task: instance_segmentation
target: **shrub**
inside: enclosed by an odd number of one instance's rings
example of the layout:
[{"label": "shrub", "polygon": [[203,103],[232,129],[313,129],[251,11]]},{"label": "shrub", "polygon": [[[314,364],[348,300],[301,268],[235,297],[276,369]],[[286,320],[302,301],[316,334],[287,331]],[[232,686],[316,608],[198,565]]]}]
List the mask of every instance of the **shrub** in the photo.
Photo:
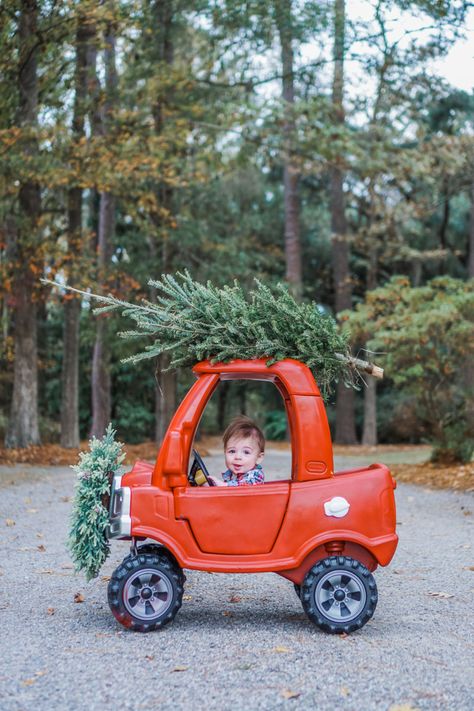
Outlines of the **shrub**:
[{"label": "shrub", "polygon": [[433,457],[438,461],[467,461],[472,454],[474,444],[469,437],[469,414],[472,410],[474,341],[472,337],[474,321],[474,297],[473,280],[466,282],[448,277],[438,277],[422,287],[413,288],[405,277],[393,277],[385,286],[368,293],[365,302],[359,305],[352,314],[346,312],[345,320],[355,336],[366,341],[369,349],[384,353],[386,374],[403,394],[413,398],[415,413],[433,446]]}]

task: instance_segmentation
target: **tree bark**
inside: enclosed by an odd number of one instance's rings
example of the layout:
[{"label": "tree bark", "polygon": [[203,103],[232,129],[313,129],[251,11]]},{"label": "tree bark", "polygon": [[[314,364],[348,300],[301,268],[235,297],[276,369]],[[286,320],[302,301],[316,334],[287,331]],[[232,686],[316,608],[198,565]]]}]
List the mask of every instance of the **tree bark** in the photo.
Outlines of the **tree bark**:
[{"label": "tree bark", "polygon": [[295,102],[294,93],[294,64],[292,14],[291,2],[279,0],[276,5],[276,17],[281,49],[282,77],[282,95],[284,106],[283,141],[284,153],[283,179],[284,187],[284,235],[286,266],[286,278],[294,295],[299,298],[302,293],[302,266],[300,232],[299,175],[299,169],[294,156],[294,147],[296,136],[296,129],[293,111]]},{"label": "tree bark", "polygon": [[[377,403],[376,399],[377,383],[376,378],[368,378],[367,386],[364,391],[364,414],[362,440],[362,444],[368,446],[376,446],[378,441],[377,436]],[[376,288],[377,284],[377,270],[378,254],[377,245],[369,246],[370,251],[367,270],[366,285],[366,291],[370,291]],[[370,208],[369,213],[369,229],[374,220],[375,204],[375,194],[372,182],[369,189]]]},{"label": "tree bark", "polygon": [[[92,415],[91,436],[99,437],[103,436],[111,415],[110,349],[108,344],[107,323],[106,316],[99,316],[97,320],[96,340],[94,346],[92,369]],[[115,233],[116,211],[116,201],[114,195],[107,191],[100,192],[97,254],[98,262],[99,283],[103,285],[106,280],[106,274],[110,258],[110,250],[113,237]],[[115,38],[115,30],[111,21],[106,31],[104,56],[105,70],[105,87],[106,97],[101,125],[102,135],[107,135],[111,118],[111,114],[115,105],[117,82]]]},{"label": "tree bark", "polygon": [[[157,444],[161,444],[177,405],[177,375],[175,371],[164,372],[169,365],[170,357],[167,353],[158,358],[156,373],[157,377],[157,386],[155,392],[155,436]],[[174,5],[173,0],[154,0],[153,13],[156,28],[155,33],[154,60],[158,69],[162,65],[172,67],[174,60],[173,24],[174,14]],[[160,215],[156,215],[153,220],[156,227],[156,239],[151,235],[149,242],[150,252],[153,263],[156,263],[159,250],[161,258],[161,271],[166,272],[170,270],[172,259],[168,242],[163,233],[163,219]],[[165,114],[164,109],[169,98],[168,90],[158,95],[152,107],[155,131],[157,135],[162,133],[165,120]],[[171,188],[165,184],[157,186],[158,202],[166,211],[171,212],[173,193]],[[161,250],[157,249],[157,241],[161,236]],[[156,292],[151,290],[152,301],[156,299]]]},{"label": "tree bark", "polygon": [[[60,440],[61,446],[68,448],[78,447],[80,442],[79,429],[79,325],[81,309],[80,298],[69,294],[64,303],[63,346],[61,405],[61,431]],[[87,113],[87,103],[90,68],[88,62],[90,58],[90,46],[95,36],[95,27],[85,14],[78,18],[76,41],[75,93],[72,126],[73,139],[76,143],[84,136],[85,117]],[[72,187],[68,194],[68,250],[71,258],[68,282],[71,286],[76,286],[82,247],[82,206],[83,190],[79,187]],[[94,60],[92,71],[96,68]]]},{"label": "tree bark", "polygon": [[159,357],[156,371],[158,387],[158,395],[155,400],[155,408],[156,420],[155,437],[157,444],[161,445],[172,417],[176,409],[177,403],[176,375],[174,371],[163,372],[169,365],[171,359],[169,354],[165,353]]},{"label": "tree bark", "polygon": [[[37,326],[37,310],[34,293],[40,261],[36,253],[39,240],[38,225],[41,209],[40,186],[32,179],[19,186],[19,203],[20,219],[16,231],[14,244],[9,245],[10,255],[13,259],[12,289],[14,341],[14,370],[13,393],[9,422],[5,442],[6,447],[26,447],[40,442],[38,418]],[[21,128],[28,130],[36,127],[38,108],[38,87],[37,64],[39,46],[37,32],[38,7],[35,0],[21,0],[18,31],[19,43],[18,82],[19,93],[18,124]],[[30,137],[25,140],[24,148],[25,154],[32,156],[37,152],[37,141]]]},{"label": "tree bark", "polygon": [[[343,187],[343,174],[337,159],[330,172],[330,201],[331,219],[333,276],[335,295],[335,314],[352,307],[352,289],[349,265],[349,249],[345,211]],[[341,126],[345,121],[343,104],[344,72],[345,14],[345,0],[335,0],[334,11],[334,46],[333,50],[334,68],[332,94],[333,111],[334,121]],[[354,391],[339,381],[337,388],[336,403],[336,423],[335,442],[341,444],[352,444],[357,442],[354,411],[355,403]]]},{"label": "tree bark", "polygon": [[470,213],[469,236],[469,245],[468,249],[469,253],[468,260],[468,278],[474,278],[474,181],[471,186],[471,208]]}]

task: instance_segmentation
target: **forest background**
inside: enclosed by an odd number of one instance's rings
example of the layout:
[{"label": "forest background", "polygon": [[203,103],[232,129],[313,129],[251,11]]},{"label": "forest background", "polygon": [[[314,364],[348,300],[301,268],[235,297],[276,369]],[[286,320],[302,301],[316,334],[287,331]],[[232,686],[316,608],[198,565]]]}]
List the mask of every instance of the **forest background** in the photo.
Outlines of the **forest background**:
[{"label": "forest background", "polygon": [[[348,18],[345,2],[160,0],[66,0],[4,0],[0,9],[0,185],[1,357],[0,432],[7,448],[25,448],[43,441],[74,449],[85,436],[102,434],[110,419],[125,442],[161,441],[172,413],[192,379],[191,373],[166,371],[169,357],[135,363],[122,361],[136,351],[136,343],[116,336],[128,327],[118,315],[92,316],[90,300],[41,286],[40,276],[133,301],[158,298],[148,279],[187,268],[194,279],[224,285],[236,279],[248,290],[256,277],[268,285],[284,280],[298,299],[311,300],[351,330],[355,353],[378,352],[370,357],[386,369],[386,379],[378,385],[372,377],[356,392],[339,383],[328,400],[331,425],[336,443],[433,442],[435,455],[469,462],[473,447],[472,362],[474,247],[474,94],[453,87],[435,71],[453,43],[464,34],[469,3],[422,0],[373,1],[366,21]],[[218,432],[233,411],[256,413],[270,438],[285,437],[286,425],[281,404],[245,383],[233,389],[222,387],[204,423],[208,433]]]}]

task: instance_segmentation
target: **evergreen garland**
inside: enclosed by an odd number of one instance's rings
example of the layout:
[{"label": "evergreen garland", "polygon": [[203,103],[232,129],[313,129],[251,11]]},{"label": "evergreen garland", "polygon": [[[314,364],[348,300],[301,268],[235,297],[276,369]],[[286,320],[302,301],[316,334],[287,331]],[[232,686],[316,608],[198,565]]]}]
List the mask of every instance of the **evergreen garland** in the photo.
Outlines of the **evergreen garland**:
[{"label": "evergreen garland", "polygon": [[110,423],[102,440],[92,438],[89,443],[89,451],[79,453],[79,464],[72,467],[77,473],[77,479],[68,545],[77,571],[84,570],[87,581],[97,576],[99,571],[109,554],[109,544],[106,537],[106,529],[109,522],[108,504],[110,499],[111,482],[125,456],[122,452],[123,443],[115,441],[115,433]]},{"label": "evergreen garland", "polygon": [[193,280],[188,272],[164,275],[160,281],[150,280],[148,284],[158,291],[157,303],[143,301],[139,304],[132,304],[110,296],[87,294],[103,304],[94,313],[102,313],[117,309],[135,321],[137,329],[119,333],[124,338],[150,337],[154,340],[139,353],[126,360],[133,362],[146,358],[153,358],[169,351],[172,356],[170,368],[187,367],[205,359],[215,362],[227,362],[233,359],[266,358],[268,366],[287,357],[304,362],[312,371],[323,393],[327,395],[332,381],[342,378],[347,384],[354,384],[354,365],[351,361],[348,346],[348,334],[340,331],[334,319],[320,310],[316,303],[297,303],[284,284],[269,288],[256,279],[254,289],[247,292],[235,281],[233,286],[215,287],[209,282],[202,284]]}]

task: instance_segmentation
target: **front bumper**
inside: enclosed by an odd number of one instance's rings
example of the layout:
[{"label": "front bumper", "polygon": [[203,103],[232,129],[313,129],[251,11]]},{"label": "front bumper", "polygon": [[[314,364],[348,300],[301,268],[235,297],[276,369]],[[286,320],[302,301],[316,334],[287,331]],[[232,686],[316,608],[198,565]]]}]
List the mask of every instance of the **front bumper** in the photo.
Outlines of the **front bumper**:
[{"label": "front bumper", "polygon": [[131,492],[130,488],[121,485],[122,475],[115,475],[112,482],[109,513],[109,524],[107,530],[107,539],[118,538],[131,538],[131,518],[130,514],[131,500]]}]

